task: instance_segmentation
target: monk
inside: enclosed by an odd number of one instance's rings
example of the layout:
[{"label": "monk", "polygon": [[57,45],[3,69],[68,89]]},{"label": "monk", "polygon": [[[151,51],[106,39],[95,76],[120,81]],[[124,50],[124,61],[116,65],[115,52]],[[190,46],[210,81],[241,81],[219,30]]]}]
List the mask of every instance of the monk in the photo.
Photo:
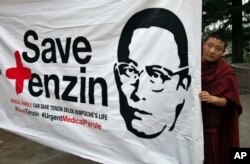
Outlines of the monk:
[{"label": "monk", "polygon": [[231,67],[222,57],[226,49],[228,43],[224,35],[219,32],[213,32],[206,37],[203,43],[202,58],[202,90],[199,95],[200,99],[202,103],[202,110],[204,130],[204,145],[205,155],[204,164],[229,164],[229,151],[231,147],[239,147],[239,116],[242,112],[242,108],[240,103],[238,86],[235,74]]}]

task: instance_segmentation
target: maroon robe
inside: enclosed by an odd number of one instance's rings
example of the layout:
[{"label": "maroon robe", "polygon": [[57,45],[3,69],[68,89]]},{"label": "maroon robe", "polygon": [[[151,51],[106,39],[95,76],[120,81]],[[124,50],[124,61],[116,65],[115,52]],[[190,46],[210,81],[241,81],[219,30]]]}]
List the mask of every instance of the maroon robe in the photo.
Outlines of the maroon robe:
[{"label": "maroon robe", "polygon": [[238,118],[242,111],[242,108],[240,103],[238,86],[234,72],[230,65],[222,58],[213,63],[209,62],[202,62],[202,90],[207,91],[211,94],[219,97],[223,97],[227,99],[227,105],[224,107],[220,107],[210,104],[203,102],[202,105],[202,109],[204,129],[204,137],[205,159],[204,164],[229,164],[229,151],[230,147],[239,147],[239,122]]}]

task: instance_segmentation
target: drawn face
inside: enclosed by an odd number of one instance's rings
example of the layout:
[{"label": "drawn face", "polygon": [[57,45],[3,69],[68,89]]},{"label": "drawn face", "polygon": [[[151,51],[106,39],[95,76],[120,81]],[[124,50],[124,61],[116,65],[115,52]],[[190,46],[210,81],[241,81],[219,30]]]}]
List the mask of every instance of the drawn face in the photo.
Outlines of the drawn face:
[{"label": "drawn face", "polygon": [[214,62],[218,60],[220,58],[221,58],[225,51],[225,43],[222,41],[216,38],[210,37],[203,45],[203,53],[202,60],[206,62]]},{"label": "drawn face", "polygon": [[[115,75],[120,97],[121,113],[126,123],[128,130],[129,130],[136,135],[143,138],[154,138],[161,134],[166,127],[168,131],[176,120],[176,110],[178,106],[182,108],[184,101],[184,97],[186,90],[178,85],[180,78],[179,74],[183,71],[187,69],[187,67],[179,68],[180,62],[177,47],[177,45],[171,32],[161,28],[155,27],[148,28],[141,28],[134,31],[132,40],[129,46],[129,60],[119,62],[115,67]],[[152,43],[151,45],[147,43]]]}]

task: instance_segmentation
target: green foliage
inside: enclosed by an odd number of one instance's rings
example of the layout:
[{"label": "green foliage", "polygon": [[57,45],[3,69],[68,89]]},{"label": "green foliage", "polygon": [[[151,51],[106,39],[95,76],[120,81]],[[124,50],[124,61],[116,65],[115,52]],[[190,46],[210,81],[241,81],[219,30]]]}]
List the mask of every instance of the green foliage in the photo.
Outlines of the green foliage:
[{"label": "green foliage", "polygon": [[[203,0],[202,7],[203,11],[202,12],[202,28],[204,32],[205,30],[205,28],[212,25],[216,29],[224,30],[233,28],[232,27],[232,12],[236,10],[239,10],[243,12],[243,25],[248,26],[249,26],[250,20],[250,1],[249,1],[245,4],[239,7],[232,6],[232,0]],[[241,0],[237,0],[239,1]]]},{"label": "green foliage", "polygon": [[229,2],[229,0],[203,0],[203,10],[202,17],[203,21],[202,24],[203,32],[207,26],[214,25],[219,22],[225,22],[220,25],[217,28],[221,29],[223,25],[224,26],[227,25],[226,21],[230,21],[230,17],[229,16],[231,13],[231,5]]},{"label": "green foliage", "polygon": [[[250,38],[250,0],[246,4],[241,4],[241,0],[203,0],[202,23],[202,29],[204,33],[216,30],[220,30],[225,32],[225,33],[231,41],[233,46],[232,58],[232,62],[242,62],[244,56],[245,61],[249,59],[249,55],[245,55],[250,53],[250,48],[249,44]],[[231,29],[234,28],[234,30]],[[238,20],[243,20],[241,21]]]}]

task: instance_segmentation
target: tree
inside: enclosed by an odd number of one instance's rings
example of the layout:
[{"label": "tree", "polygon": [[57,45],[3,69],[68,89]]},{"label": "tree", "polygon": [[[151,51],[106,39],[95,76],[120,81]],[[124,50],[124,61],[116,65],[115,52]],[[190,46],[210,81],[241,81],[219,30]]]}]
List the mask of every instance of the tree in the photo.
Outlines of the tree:
[{"label": "tree", "polygon": [[242,13],[242,1],[240,0],[232,0],[232,10],[231,14],[232,20],[232,54],[233,54],[232,58],[232,62],[235,63],[242,63],[244,62],[243,55],[244,51],[243,50],[243,23],[242,18],[243,20]]},{"label": "tree", "polygon": [[208,32],[212,30],[220,30],[225,32],[228,36],[228,37],[232,42],[232,63],[239,63],[243,62],[243,57],[244,49],[248,49],[248,41],[250,37],[250,28],[248,24],[250,23],[249,14],[250,16],[250,2],[243,4],[241,0],[203,0],[203,11],[202,16],[203,14],[202,26],[203,32]]}]

